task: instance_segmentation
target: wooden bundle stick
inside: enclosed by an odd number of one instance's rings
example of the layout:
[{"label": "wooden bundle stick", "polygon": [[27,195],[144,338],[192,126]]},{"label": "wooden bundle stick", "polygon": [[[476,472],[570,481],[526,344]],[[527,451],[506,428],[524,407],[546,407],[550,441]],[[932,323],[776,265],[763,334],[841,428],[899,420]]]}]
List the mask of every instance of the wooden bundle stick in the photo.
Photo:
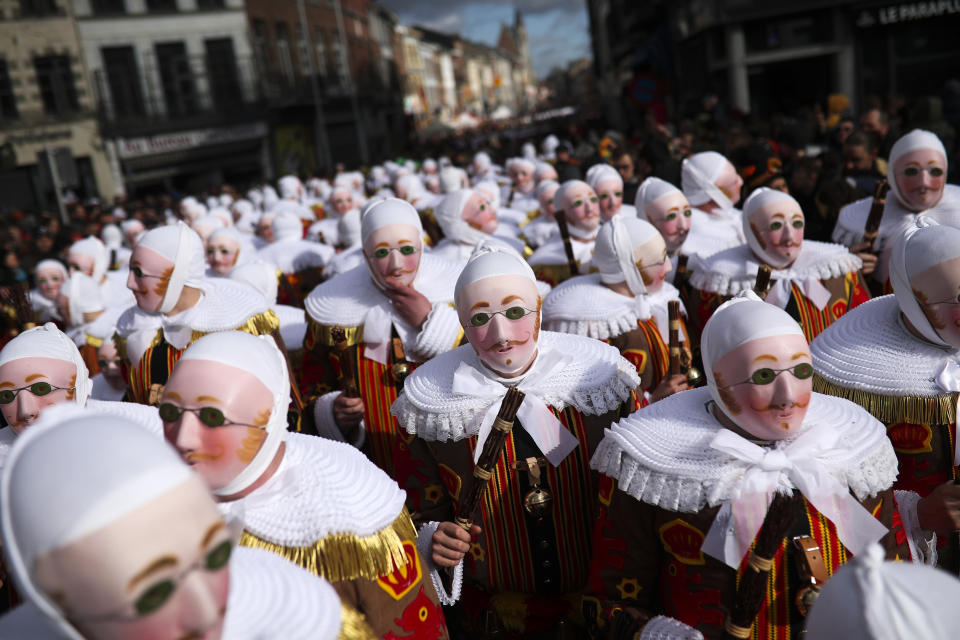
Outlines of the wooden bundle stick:
[{"label": "wooden bundle stick", "polygon": [[560,210],[555,212],[555,219],[558,225],[568,263],[570,273],[570,277],[577,276],[579,272],[573,250],[572,243],[566,218],[564,211]]},{"label": "wooden bundle stick", "polygon": [[338,354],[341,372],[341,378],[342,392],[345,397],[355,398],[360,396],[358,388],[356,375],[354,370],[352,357],[346,336],[345,330],[341,327],[335,327],[330,331],[334,341],[334,346]]},{"label": "wooden bundle stick", "polygon": [[680,335],[680,304],[678,300],[670,300],[668,304],[669,330],[669,376],[684,374],[681,358]]},{"label": "wooden bundle stick", "polygon": [[761,299],[765,299],[766,294],[769,287],[772,271],[768,265],[760,265],[757,275],[754,287],[754,291]]},{"label": "wooden bundle stick", "polygon": [[733,605],[725,621],[725,638],[742,640],[750,637],[752,628],[767,591],[767,585],[774,558],[784,538],[790,530],[798,515],[800,496],[786,495],[777,492],[769,507],[762,526],[748,560],[748,565],[742,574]]},{"label": "wooden bundle stick", "polygon": [[890,188],[888,181],[884,178],[877,183],[874,194],[870,210],[865,225],[863,236],[863,240],[868,243],[869,249],[873,253],[873,245],[877,237],[885,206],[886,195]]},{"label": "wooden bundle stick", "polygon": [[485,441],[478,461],[473,471],[474,480],[466,497],[461,503],[455,521],[458,526],[469,532],[474,522],[473,514],[479,506],[481,499],[503,450],[507,439],[511,432],[516,415],[526,395],[515,387],[510,387],[502,401],[498,414]]},{"label": "wooden bundle stick", "polygon": [[689,259],[689,255],[681,253],[677,259],[677,265],[675,270],[674,285],[679,287],[681,285],[686,282],[687,272],[687,267]]}]

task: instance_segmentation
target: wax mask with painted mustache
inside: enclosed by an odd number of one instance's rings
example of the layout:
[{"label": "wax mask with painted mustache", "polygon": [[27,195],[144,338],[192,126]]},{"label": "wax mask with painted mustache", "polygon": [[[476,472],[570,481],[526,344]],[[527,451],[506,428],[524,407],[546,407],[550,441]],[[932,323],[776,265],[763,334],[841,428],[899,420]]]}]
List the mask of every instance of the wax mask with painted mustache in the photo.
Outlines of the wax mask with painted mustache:
[{"label": "wax mask with painted mustache", "polygon": [[273,395],[263,383],[248,371],[221,363],[205,360],[181,360],[177,364],[164,390],[159,409],[167,441],[177,449],[183,459],[201,475],[212,491],[225,487],[252,461],[266,437],[265,430],[273,404]]},{"label": "wax mask with painted mustache", "polygon": [[802,246],[805,222],[804,215],[798,203],[789,197],[762,205],[751,213],[749,219],[750,228],[761,251],[760,260],[774,268],[787,268],[798,258]]},{"label": "wax mask with painted mustache", "polygon": [[504,275],[484,278],[466,285],[458,297],[458,314],[466,335],[481,361],[491,370],[502,377],[511,377],[523,373],[533,361],[536,355],[540,324],[540,298],[535,284],[528,278],[517,275]]},{"label": "wax mask with painted mustache", "polygon": [[405,286],[412,286],[417,274],[422,253],[422,243],[420,234],[414,226],[402,224],[393,224],[376,229],[370,233],[363,245],[364,256],[372,276],[379,286],[387,288]]},{"label": "wax mask with painted mustache", "polygon": [[753,437],[766,441],[786,439],[797,433],[804,419],[812,394],[812,367],[809,347],[805,339],[798,335],[778,335],[751,340],[731,350],[713,363],[713,376],[726,414],[743,430]]}]

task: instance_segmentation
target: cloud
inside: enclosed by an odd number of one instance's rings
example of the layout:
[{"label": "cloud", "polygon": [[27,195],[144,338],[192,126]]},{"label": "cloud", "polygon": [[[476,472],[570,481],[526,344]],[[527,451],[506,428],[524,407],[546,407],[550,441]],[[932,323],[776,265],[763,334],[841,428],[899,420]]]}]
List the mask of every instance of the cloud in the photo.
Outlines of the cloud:
[{"label": "cloud", "polygon": [[461,33],[464,23],[462,14],[450,13],[426,20],[420,21],[417,24],[426,28],[445,33]]}]

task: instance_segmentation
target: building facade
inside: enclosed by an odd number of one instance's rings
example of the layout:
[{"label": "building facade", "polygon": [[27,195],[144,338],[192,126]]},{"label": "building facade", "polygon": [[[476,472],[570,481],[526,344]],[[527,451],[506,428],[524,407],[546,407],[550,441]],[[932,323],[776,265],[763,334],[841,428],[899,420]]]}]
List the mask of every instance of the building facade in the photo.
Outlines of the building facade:
[{"label": "building facade", "polygon": [[56,191],[74,193],[80,198],[113,198],[118,186],[101,138],[95,113],[96,103],[84,62],[70,0],[21,1],[0,0],[0,156],[3,167],[0,171],[0,211],[7,212],[16,209],[57,209]]},{"label": "building facade", "polygon": [[267,144],[268,129],[263,117],[264,97],[253,62],[243,0],[74,0],[73,4],[86,67],[98,104],[101,129],[117,180],[133,192],[194,192],[228,183],[241,185],[272,173]]}]

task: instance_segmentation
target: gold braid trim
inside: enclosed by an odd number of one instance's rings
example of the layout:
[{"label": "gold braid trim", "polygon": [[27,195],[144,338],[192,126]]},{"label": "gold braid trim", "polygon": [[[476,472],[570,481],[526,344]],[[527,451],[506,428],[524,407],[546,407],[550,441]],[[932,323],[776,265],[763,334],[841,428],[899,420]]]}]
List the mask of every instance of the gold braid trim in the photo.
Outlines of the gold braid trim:
[{"label": "gold braid trim", "polygon": [[95,348],[95,349],[99,349],[104,343],[104,339],[99,337],[94,336],[88,333],[85,333],[85,343]]},{"label": "gold braid trim", "polygon": [[360,613],[349,605],[341,603],[341,627],[336,640],[377,640],[376,635],[366,621],[365,617]]},{"label": "gold braid trim", "polygon": [[815,374],[813,380],[814,391],[846,399],[858,404],[879,420],[887,424],[902,422],[927,425],[948,424],[955,422],[957,409],[957,394],[938,396],[889,396],[867,391],[842,387],[826,380]]},{"label": "gold braid trim", "polygon": [[[308,328],[314,345],[320,345],[333,348],[336,345],[332,335],[332,330],[337,327],[334,325],[327,325],[318,323],[308,315],[307,320]],[[363,325],[351,327],[341,327],[344,331],[348,348],[363,341]]]},{"label": "gold braid trim", "polygon": [[416,540],[417,533],[405,506],[399,516],[389,525],[380,531],[369,536],[360,536],[350,533],[335,533],[327,536],[310,546],[302,547],[284,546],[267,541],[244,530],[240,540],[240,545],[271,551],[332,582],[362,578],[374,580],[392,572],[395,566],[404,566],[406,561],[403,541]]}]

